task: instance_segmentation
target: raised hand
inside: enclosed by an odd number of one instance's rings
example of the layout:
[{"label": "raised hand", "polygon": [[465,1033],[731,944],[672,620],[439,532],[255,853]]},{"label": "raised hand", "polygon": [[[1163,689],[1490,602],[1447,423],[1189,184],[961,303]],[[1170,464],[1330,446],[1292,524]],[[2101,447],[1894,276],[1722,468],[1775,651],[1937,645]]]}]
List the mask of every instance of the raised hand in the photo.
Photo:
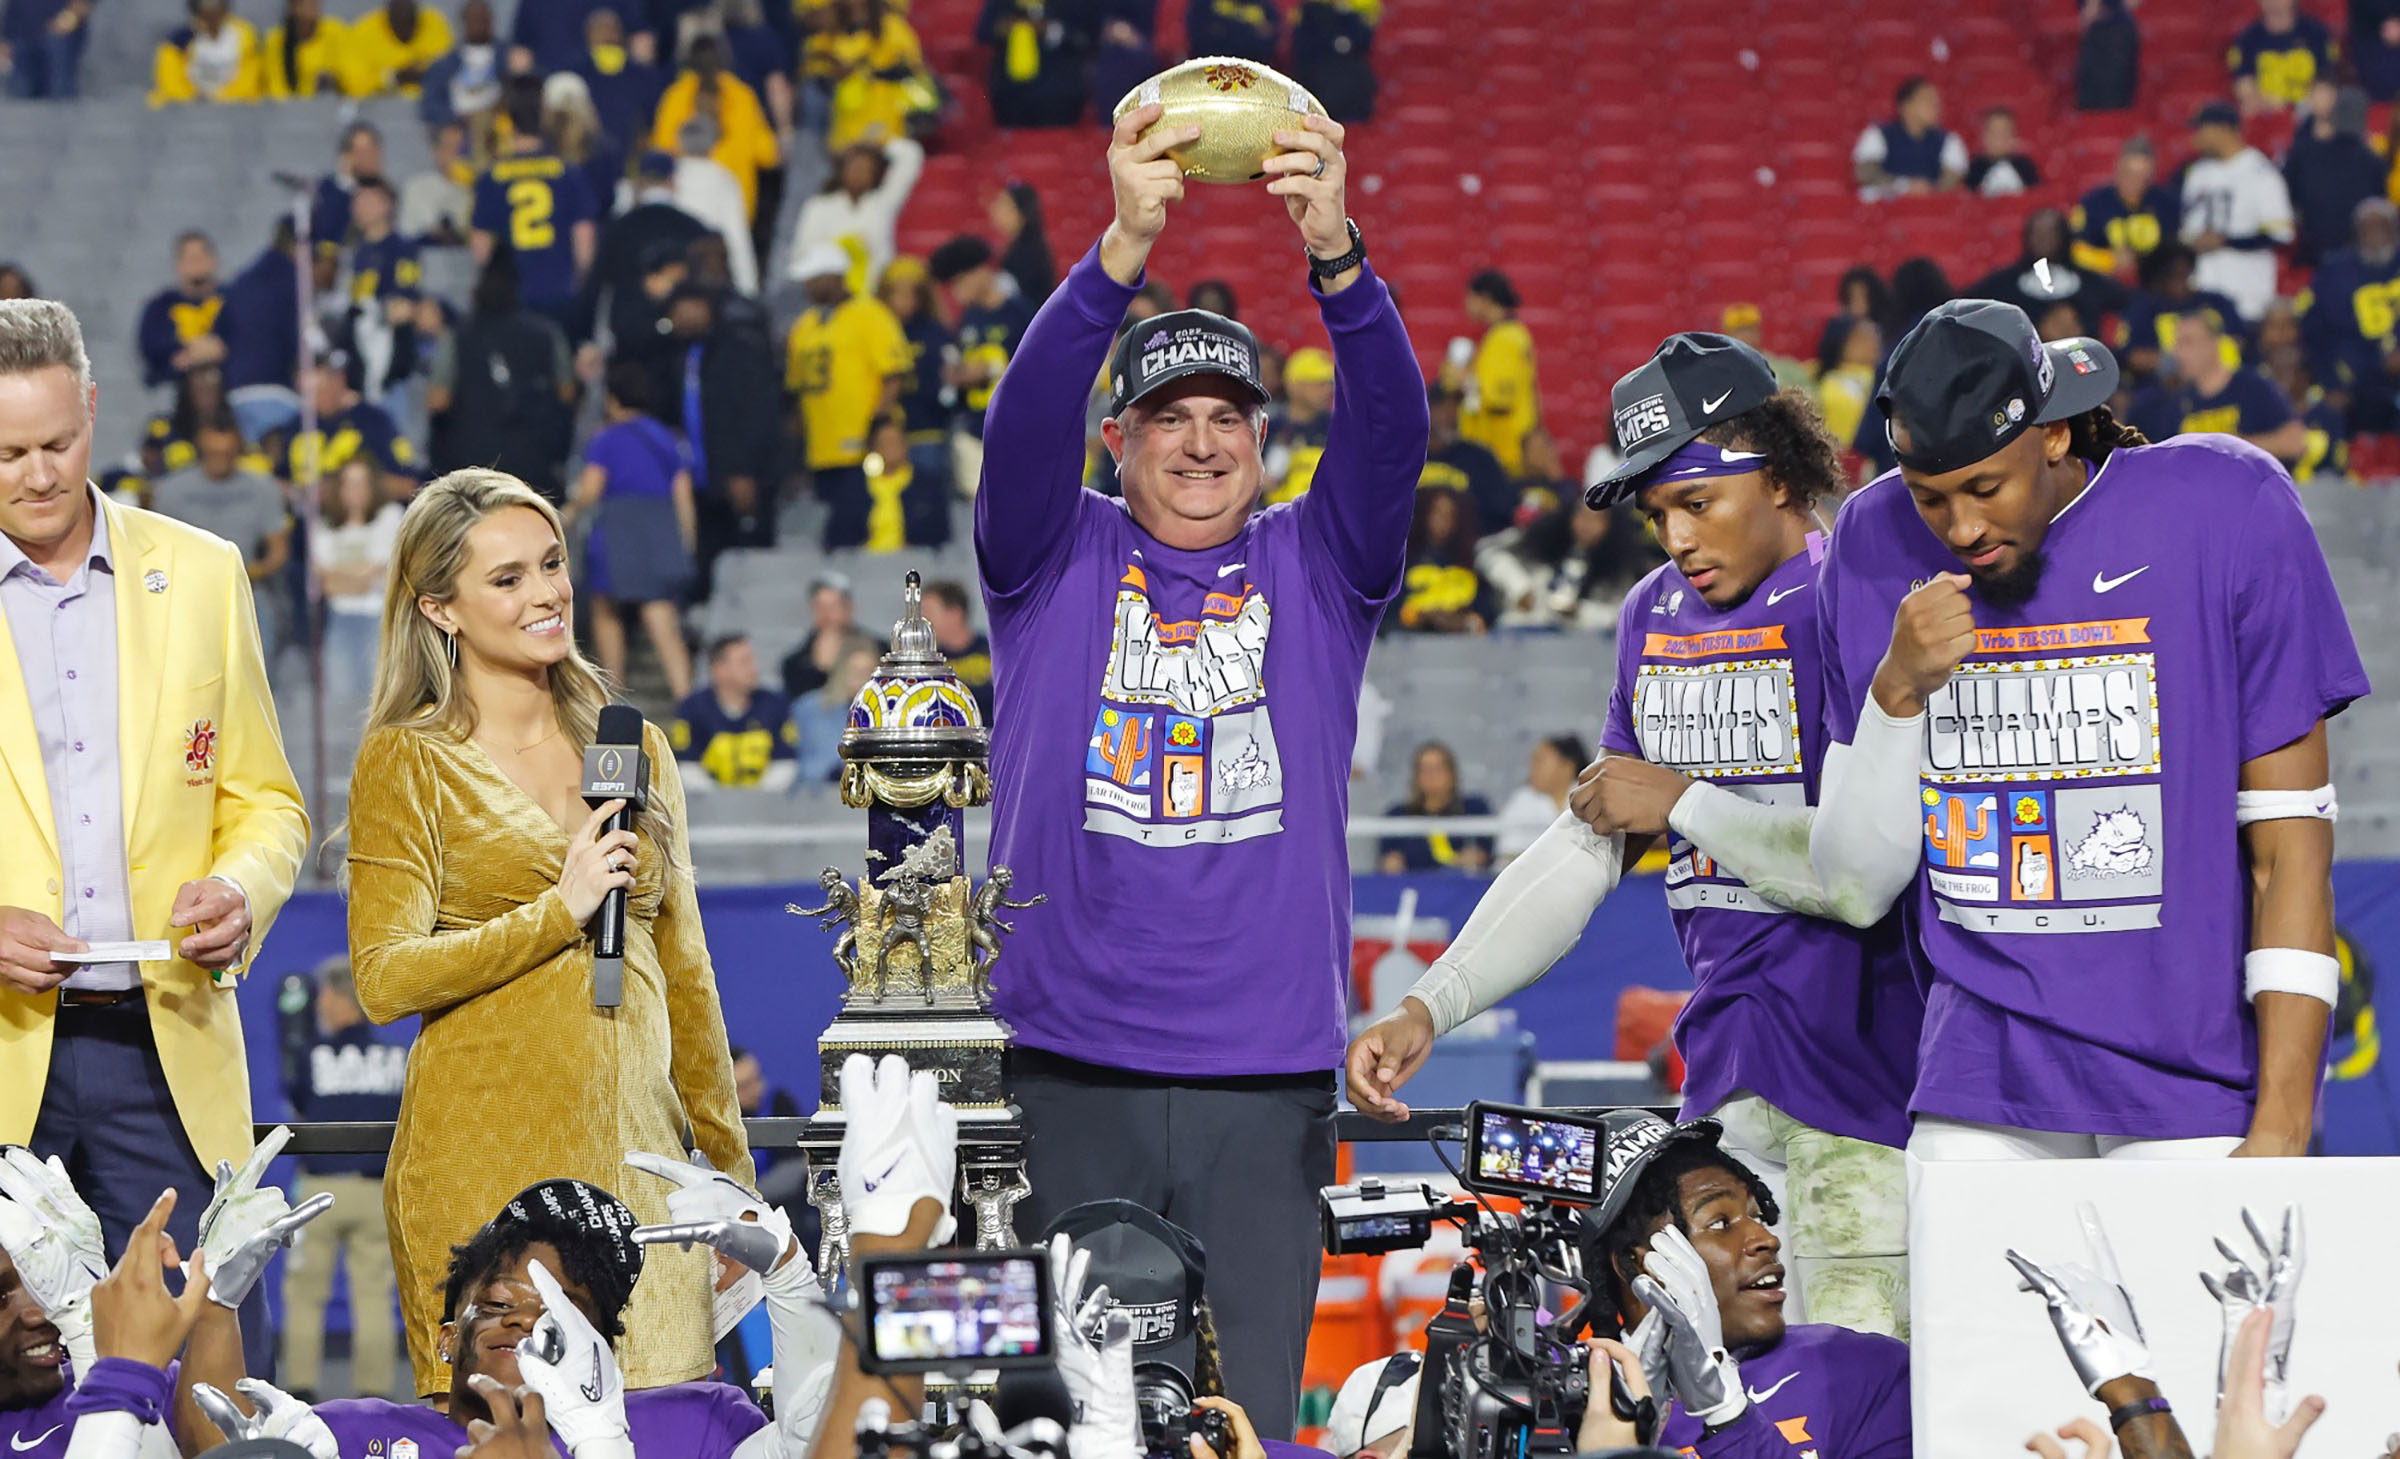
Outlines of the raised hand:
[{"label": "raised hand", "polygon": [[[205,1257],[197,1257],[185,1275],[181,1297],[167,1292],[164,1270],[177,1264],[174,1245],[164,1227],[176,1204],[176,1194],[171,1188],[162,1193],[144,1220],[133,1230],[117,1266],[89,1291],[90,1338],[95,1355],[122,1358],[163,1369],[177,1355],[198,1320],[206,1300]],[[78,1378],[91,1370],[88,1354],[77,1368]]]},{"label": "raised hand", "polygon": [[2095,1397],[2102,1386],[2122,1376],[2155,1379],[2146,1340],[2096,1210],[2087,1202],[2077,1207],[2092,1264],[2058,1263],[2041,1267],[2011,1248],[2005,1254],[2022,1278],[2021,1289],[2040,1294],[2048,1306],[2051,1320],[2077,1376]]},{"label": "raised hand", "polygon": [[2265,1362],[2274,1321],[2266,1310],[2259,1308],[2244,1318],[2235,1337],[2224,1396],[2219,1407],[2212,1459],[2291,1459],[2306,1432],[2326,1410],[2326,1400],[2313,1394],[2299,1400],[2287,1421],[2270,1418],[2264,1407]]},{"label": "raised hand", "polygon": [[519,1364],[527,1385],[541,1395],[550,1426],[578,1459],[631,1454],[622,1376],[609,1343],[565,1294],[554,1277],[540,1261],[529,1262],[529,1277],[542,1299],[543,1312],[530,1334],[517,1345]]},{"label": "raised hand", "polygon": [[2221,1306],[2224,1324],[2221,1346],[2218,1397],[2223,1402],[2230,1382],[2236,1338],[2250,1312],[2263,1309],[2270,1313],[2271,1325],[2264,1353],[2264,1410],[2273,1422],[2281,1422],[2289,1408],[2287,1381],[2298,1285],[2305,1266],[2305,1244],[2300,1207],[2295,1203],[2286,1206],[2279,1241],[2271,1244],[2248,1208],[2242,1211],[2243,1223],[2258,1255],[2255,1266],[2223,1238],[2214,1245],[2230,1266],[2222,1275],[2201,1272],[2202,1283]]},{"label": "raised hand", "polygon": [[1199,138],[1200,128],[1194,124],[1162,129],[1146,138],[1143,134],[1165,114],[1162,105],[1154,103],[1136,109],[1115,123],[1107,156],[1115,207],[1115,228],[1127,241],[1146,246],[1164,232],[1169,204],[1181,201],[1186,190],[1182,166],[1167,155],[1169,151]]},{"label": "raised hand", "polygon": [[244,1378],[235,1387],[254,1407],[248,1415],[217,1387],[204,1382],[193,1385],[193,1397],[210,1423],[214,1424],[228,1440],[279,1439],[301,1446],[315,1459],[341,1459],[337,1438],[308,1404],[262,1380]]},{"label": "raised hand", "polygon": [[1266,191],[1281,197],[1309,252],[1320,258],[1335,258],[1351,250],[1346,199],[1347,160],[1343,148],[1346,132],[1340,123],[1312,114],[1305,114],[1301,129],[1275,131],[1273,141],[1287,150],[1266,159],[1263,170],[1271,177]]},{"label": "raised hand", "polygon": [[1634,1291],[1663,1323],[1665,1357],[1669,1385],[1685,1410],[1713,1429],[1732,1422],[1747,1409],[1749,1401],[1737,1364],[1724,1342],[1721,1314],[1706,1263],[1681,1231],[1670,1225],[1652,1237],[1643,1275],[1634,1278]]},{"label": "raised hand", "polygon": [[705,1244],[735,1264],[763,1274],[792,1259],[807,1264],[786,1214],[731,1177],[710,1167],[701,1153],[694,1150],[692,1162],[678,1161],[638,1150],[627,1155],[626,1165],[666,1180],[674,1186],[667,1196],[669,1223],[637,1227],[631,1236],[638,1243]]},{"label": "raised hand", "polygon": [[887,1055],[878,1063],[859,1053],[845,1062],[840,1077],[844,1132],[836,1166],[851,1230],[869,1235],[896,1236],[905,1233],[918,1200],[933,1199],[942,1209],[931,1244],[938,1247],[949,1243],[957,1224],[949,1209],[957,1187],[957,1111],[939,1100],[938,1086],[931,1072],[914,1072],[898,1055]]},{"label": "raised hand", "polygon": [[57,1328],[77,1373],[88,1372],[95,1355],[89,1293],[108,1272],[98,1219],[76,1190],[57,1156],[43,1162],[21,1145],[0,1149],[0,1250],[7,1251],[27,1290]]},{"label": "raised hand", "polygon": [[491,1418],[471,1420],[467,1429],[472,1443],[455,1451],[453,1459],[555,1459],[544,1403],[539,1393],[529,1387],[509,1388],[484,1373],[469,1376],[469,1385],[482,1397]]},{"label": "raised hand", "polygon": [[199,1220],[200,1248],[209,1261],[211,1299],[226,1308],[238,1308],[256,1284],[276,1251],[290,1244],[302,1228],[332,1207],[335,1198],[324,1192],[294,1209],[279,1188],[261,1184],[266,1170],[292,1137],[288,1126],[279,1126],[260,1142],[238,1171],[230,1162],[219,1161],[214,1196]]},{"label": "raised hand", "polygon": [[1131,1320],[1126,1314],[1111,1310],[1109,1289],[1104,1284],[1085,1290],[1091,1253],[1077,1249],[1070,1237],[1060,1233],[1050,1244],[1050,1268],[1054,1291],[1053,1318],[1058,1370],[1075,1408],[1075,1422],[1070,1431],[1070,1446],[1076,1459],[1117,1459],[1140,1450],[1139,1417],[1132,1367]]}]

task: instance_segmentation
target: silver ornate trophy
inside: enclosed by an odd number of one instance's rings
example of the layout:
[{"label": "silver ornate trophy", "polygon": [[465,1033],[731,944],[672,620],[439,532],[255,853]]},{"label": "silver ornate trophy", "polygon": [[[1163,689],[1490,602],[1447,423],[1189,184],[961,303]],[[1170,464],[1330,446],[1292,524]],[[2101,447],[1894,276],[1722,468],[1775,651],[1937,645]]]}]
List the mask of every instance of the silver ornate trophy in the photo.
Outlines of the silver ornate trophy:
[{"label": "silver ornate trophy", "polygon": [[786,909],[841,931],[832,955],[848,981],[841,1012],[820,1038],[821,1081],[818,1108],[800,1142],[812,1160],[810,1198],[823,1221],[818,1270],[832,1278],[846,1267],[847,1235],[834,1159],[842,1133],[839,1072],[849,1056],[899,1054],[914,1068],[932,1072],[961,1118],[959,1177],[979,1248],[1014,1246],[1011,1209],[1028,1191],[1020,1114],[1006,1094],[1003,1057],[1012,1032],[990,1009],[991,974],[1011,925],[999,913],[1034,906],[1046,899],[1009,900],[1013,877],[997,865],[979,889],[966,873],[964,809],[989,800],[988,735],[975,700],[941,655],[921,609],[921,578],[912,570],[906,578],[904,615],[895,626],[892,647],[852,704],[841,748],[843,802],[868,812],[868,870],[853,885],[838,867],[820,874],[825,906]]}]

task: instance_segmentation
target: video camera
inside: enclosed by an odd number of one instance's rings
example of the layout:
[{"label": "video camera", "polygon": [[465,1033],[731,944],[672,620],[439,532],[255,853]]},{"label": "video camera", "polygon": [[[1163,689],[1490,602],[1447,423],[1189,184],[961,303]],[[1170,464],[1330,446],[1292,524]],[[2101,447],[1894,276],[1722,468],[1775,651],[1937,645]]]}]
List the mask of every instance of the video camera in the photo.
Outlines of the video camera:
[{"label": "video camera", "polygon": [[[1605,1131],[1599,1120],[1552,1111],[1481,1102],[1468,1105],[1464,1130],[1434,1130],[1435,1152],[1449,1163],[1438,1141],[1464,1137],[1466,1166],[1452,1171],[1471,1196],[1454,1199],[1424,1183],[1394,1184],[1372,1179],[1320,1191],[1324,1248],[1334,1256],[1421,1248],[1438,1221],[1457,1224],[1472,1255],[1453,1271],[1445,1306],[1426,1326],[1425,1380],[1419,1386],[1411,1459],[1519,1459],[1528,1454],[1572,1454],[1587,1403],[1589,1348],[1579,1340],[1594,1291],[1582,1265],[1586,1225],[1580,1209],[1600,1200]],[[1618,1416],[1649,1430],[1651,1418],[1613,1383],[1609,1401]],[[1486,1313],[1480,1331],[1470,1308],[1479,1287]],[[1495,1210],[1486,1196],[1515,1198],[1519,1211]]]},{"label": "video camera", "polygon": [[[1056,1367],[1051,1340],[1053,1295],[1047,1252],[1037,1249],[987,1251],[953,1249],[860,1257],[855,1288],[861,1316],[860,1367],[877,1375],[916,1373],[946,1376],[951,1404],[962,1411],[967,1394],[999,1378],[1003,1388],[1021,1374],[1038,1381]],[[918,1422],[913,1415],[861,1416],[856,1448],[863,1459],[908,1455],[923,1459],[1067,1459],[1064,1413],[1054,1417],[1034,1417],[1000,1437],[965,1426]],[[1003,1393],[993,1393],[1002,1412],[1010,1406]]]}]

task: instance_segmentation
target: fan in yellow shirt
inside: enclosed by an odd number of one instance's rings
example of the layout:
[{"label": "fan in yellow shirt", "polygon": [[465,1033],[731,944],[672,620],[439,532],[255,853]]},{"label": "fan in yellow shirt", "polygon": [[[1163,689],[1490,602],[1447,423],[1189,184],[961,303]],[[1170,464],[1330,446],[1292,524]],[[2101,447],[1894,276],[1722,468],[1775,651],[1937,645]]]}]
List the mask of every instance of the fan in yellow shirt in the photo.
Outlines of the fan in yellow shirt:
[{"label": "fan in yellow shirt", "polygon": [[1522,470],[1523,437],[1540,419],[1533,340],[1526,326],[1514,317],[1521,300],[1511,281],[1497,270],[1484,270],[1469,282],[1466,304],[1468,315],[1486,327],[1467,371],[1467,404],[1461,420],[1461,435],[1486,447],[1513,478]]},{"label": "fan in yellow shirt", "polygon": [[227,0],[189,0],[189,22],[160,43],[154,57],[154,80],[148,103],[154,107],[197,101],[241,103],[255,101],[262,95],[258,36],[251,24],[231,14]]},{"label": "fan in yellow shirt", "polygon": [[896,315],[877,298],[852,296],[847,285],[850,258],[838,244],[824,243],[812,247],[793,267],[811,304],[793,325],[788,344],[787,386],[798,398],[797,425],[819,496],[830,508],[824,544],[829,550],[859,546],[867,542],[871,501],[863,468],[873,424],[879,415],[895,410],[913,362],[908,342]]},{"label": "fan in yellow shirt", "polygon": [[705,32],[694,38],[686,52],[686,69],[661,97],[654,120],[652,146],[671,155],[680,154],[679,139],[682,126],[696,114],[713,115],[719,131],[709,156],[730,170],[743,189],[746,213],[756,217],[759,171],[778,166],[781,160],[775,132],[755,91],[728,70],[722,39]]},{"label": "fan in yellow shirt", "polygon": [[450,25],[440,11],[414,0],[388,0],[361,16],[350,25],[350,72],[346,85],[351,95],[363,97],[389,92],[416,98],[425,71],[453,48],[454,40]]},{"label": "fan in yellow shirt", "polygon": [[263,77],[265,96],[277,100],[338,93],[351,72],[349,28],[342,22],[322,16],[322,0],[288,0],[285,20],[268,31],[264,54]]},{"label": "fan in yellow shirt", "polygon": [[829,25],[809,37],[804,50],[804,74],[831,90],[831,106],[826,145],[833,152],[862,141],[878,143],[906,134],[910,113],[937,106],[916,30],[880,0],[835,0]]}]

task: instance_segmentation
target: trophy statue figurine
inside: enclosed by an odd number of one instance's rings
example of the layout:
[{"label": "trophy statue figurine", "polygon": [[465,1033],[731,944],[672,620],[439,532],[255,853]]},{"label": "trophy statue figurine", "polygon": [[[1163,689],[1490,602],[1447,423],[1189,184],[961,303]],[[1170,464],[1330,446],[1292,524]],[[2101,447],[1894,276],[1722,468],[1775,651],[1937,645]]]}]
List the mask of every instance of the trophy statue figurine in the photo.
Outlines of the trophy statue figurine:
[{"label": "trophy statue figurine", "polygon": [[867,812],[867,872],[853,882],[837,867],[821,873],[824,907],[786,907],[840,933],[833,955],[847,982],[841,1012],[820,1038],[820,1101],[800,1144],[812,1157],[811,1199],[824,1217],[818,1272],[844,1271],[846,1246],[834,1160],[841,1136],[840,1069],[851,1054],[898,1055],[939,1080],[942,1098],[959,1110],[962,1189],[952,1197],[972,1210],[979,1248],[1015,1246],[1010,1210],[1028,1191],[1020,1116],[1004,1088],[1004,1054],[1012,1032],[991,1012],[991,973],[1010,925],[997,914],[1039,905],[1046,897],[1010,900],[1014,877],[998,865],[979,889],[967,873],[964,809],[989,800],[988,732],[972,695],[940,654],[922,612],[920,575],[911,571],[891,649],[853,702],[841,747],[843,802]]}]

